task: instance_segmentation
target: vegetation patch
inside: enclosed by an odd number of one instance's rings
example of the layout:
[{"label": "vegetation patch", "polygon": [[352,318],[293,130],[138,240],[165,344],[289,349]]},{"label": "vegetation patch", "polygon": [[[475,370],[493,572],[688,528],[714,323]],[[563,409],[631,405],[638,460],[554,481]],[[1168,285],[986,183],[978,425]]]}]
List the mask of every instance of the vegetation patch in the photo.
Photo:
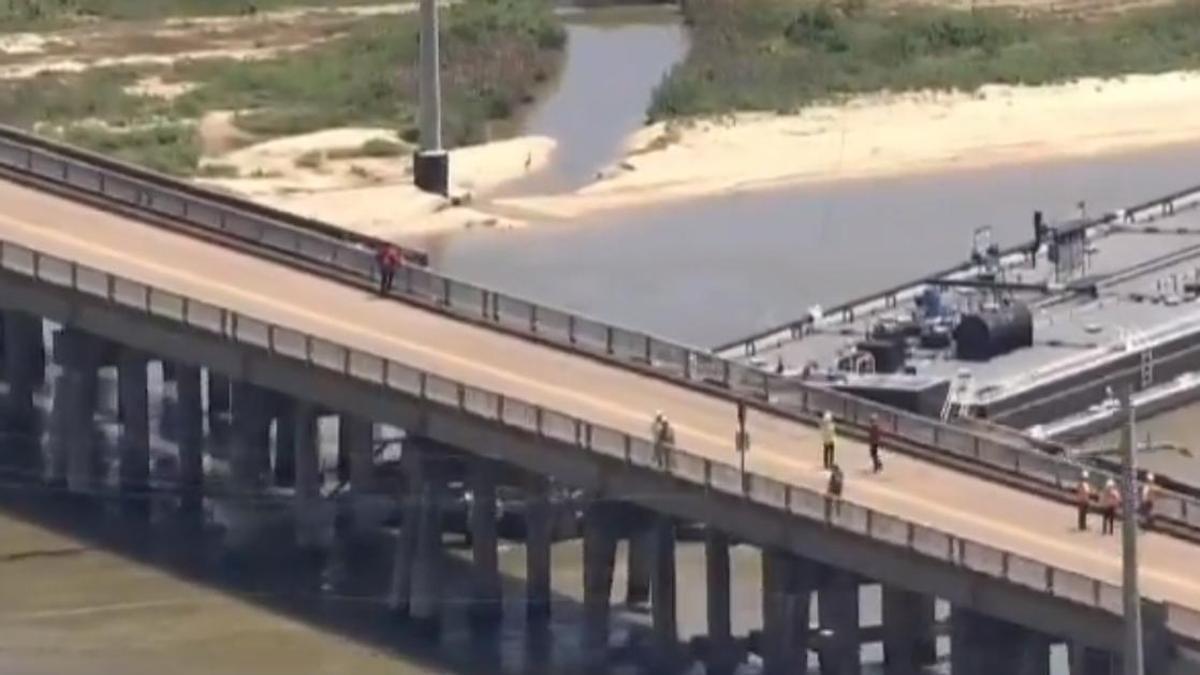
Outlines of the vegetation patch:
[{"label": "vegetation patch", "polygon": [[1090,19],[1032,11],[997,8],[969,10],[855,0],[687,0],[684,5],[693,45],[688,57],[665,78],[655,93],[650,112],[651,119],[752,110],[789,112],[814,102],[879,91],[899,92],[926,89],[972,91],[988,83],[1039,85],[1087,77],[1200,68],[1200,2],[1187,0]]}]

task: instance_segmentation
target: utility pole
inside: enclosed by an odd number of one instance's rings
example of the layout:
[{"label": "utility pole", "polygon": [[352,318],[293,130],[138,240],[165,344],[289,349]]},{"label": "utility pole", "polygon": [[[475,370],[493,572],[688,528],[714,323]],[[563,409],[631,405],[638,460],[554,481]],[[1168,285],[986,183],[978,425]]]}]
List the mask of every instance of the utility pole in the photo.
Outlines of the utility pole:
[{"label": "utility pole", "polygon": [[420,0],[420,64],[419,95],[420,111],[419,116],[420,148],[414,158],[414,184],[424,191],[447,195],[449,186],[449,170],[448,155],[442,147],[442,131],[438,0]]},{"label": "utility pole", "polygon": [[1130,386],[1125,386],[1121,396],[1121,406],[1126,418],[1126,425],[1122,440],[1122,449],[1124,454],[1122,483],[1123,527],[1123,601],[1125,625],[1124,662],[1124,675],[1144,675],[1144,666],[1141,613],[1141,598],[1138,585],[1138,563],[1137,550],[1138,522],[1135,435],[1135,413],[1130,401]]}]

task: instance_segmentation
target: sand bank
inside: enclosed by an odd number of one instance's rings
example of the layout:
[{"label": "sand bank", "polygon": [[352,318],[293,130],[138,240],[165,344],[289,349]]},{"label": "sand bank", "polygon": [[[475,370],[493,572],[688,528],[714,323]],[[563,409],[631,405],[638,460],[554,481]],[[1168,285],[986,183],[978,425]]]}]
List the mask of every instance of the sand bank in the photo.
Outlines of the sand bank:
[{"label": "sand bank", "polygon": [[[197,179],[201,183],[246,196],[275,207],[376,236],[394,239],[468,227],[517,227],[525,224],[517,219],[483,213],[469,206],[475,198],[509,181],[545,167],[556,143],[547,137],[530,136],[452,150],[451,155],[451,199],[421,192],[412,185],[411,147],[398,141],[394,132],[386,129],[342,128],[264,142],[205,159],[205,163],[222,171],[236,172],[236,177]],[[373,157],[360,153],[367,141],[383,140],[400,146],[395,156]]]},{"label": "sand bank", "polygon": [[496,207],[531,218],[570,218],[601,211],[740,191],[816,182],[872,178],[1111,153],[1200,140],[1200,73],[1170,73],[1109,80],[1087,79],[1068,84],[1042,87],[989,86],[975,93],[926,93],[859,97],[843,104],[811,107],[795,115],[741,114],[722,119],[650,126],[631,137],[623,160],[596,182],[572,194],[499,200]]}]

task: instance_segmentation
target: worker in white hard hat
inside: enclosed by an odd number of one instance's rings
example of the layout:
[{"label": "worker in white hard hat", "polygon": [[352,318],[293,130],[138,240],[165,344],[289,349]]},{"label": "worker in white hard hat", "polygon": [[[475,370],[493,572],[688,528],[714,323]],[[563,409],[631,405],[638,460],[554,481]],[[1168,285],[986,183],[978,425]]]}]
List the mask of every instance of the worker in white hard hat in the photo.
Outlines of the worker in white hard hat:
[{"label": "worker in white hard hat", "polygon": [[1091,503],[1093,490],[1088,480],[1089,475],[1087,471],[1083,471],[1076,487],[1075,496],[1078,513],[1077,524],[1078,530],[1083,531],[1087,530],[1087,518]]},{"label": "worker in white hard hat", "polygon": [[1115,533],[1115,521],[1117,510],[1120,505],[1121,499],[1120,493],[1114,480],[1110,478],[1106,482],[1104,489],[1100,496],[1101,509],[1102,513],[1102,533],[1106,535],[1111,535]]},{"label": "worker in white hard hat", "polygon": [[1152,473],[1148,473],[1145,480],[1141,486],[1139,496],[1138,509],[1141,520],[1143,526],[1150,526],[1153,513],[1153,506],[1156,496],[1155,475]]},{"label": "worker in white hard hat", "polygon": [[831,411],[826,411],[822,418],[820,427],[823,446],[823,468],[831,470],[835,463],[835,451],[836,429],[834,419]]},{"label": "worker in white hard hat", "polygon": [[674,435],[669,422],[661,410],[655,412],[656,414],[651,426],[651,435],[654,445],[654,451],[655,461],[660,468],[666,466],[667,462],[667,451],[669,446],[673,445],[674,441]]}]

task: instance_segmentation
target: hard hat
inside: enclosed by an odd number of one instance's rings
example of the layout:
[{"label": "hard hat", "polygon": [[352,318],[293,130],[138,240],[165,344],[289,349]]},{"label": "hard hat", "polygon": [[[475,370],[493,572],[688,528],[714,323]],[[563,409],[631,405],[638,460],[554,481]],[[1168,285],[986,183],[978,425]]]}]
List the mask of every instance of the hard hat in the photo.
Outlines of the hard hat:
[{"label": "hard hat", "polygon": [[655,417],[657,418],[661,418],[663,417],[663,413],[660,409],[655,412]]},{"label": "hard hat", "polygon": [[1155,474],[1151,473],[1149,473],[1148,475],[1147,473],[1146,481],[1151,483],[1155,481]]},{"label": "hard hat", "polygon": [[832,417],[832,412],[828,410],[824,412],[823,419],[828,420],[832,420],[833,416]]},{"label": "hard hat", "polygon": [[1089,473],[1086,469],[1081,472],[1081,477],[1082,479],[1086,479],[1089,477]]},{"label": "hard hat", "polygon": [[1110,487],[1115,486],[1115,481],[1111,478],[1109,478],[1106,482],[1106,486]]}]

